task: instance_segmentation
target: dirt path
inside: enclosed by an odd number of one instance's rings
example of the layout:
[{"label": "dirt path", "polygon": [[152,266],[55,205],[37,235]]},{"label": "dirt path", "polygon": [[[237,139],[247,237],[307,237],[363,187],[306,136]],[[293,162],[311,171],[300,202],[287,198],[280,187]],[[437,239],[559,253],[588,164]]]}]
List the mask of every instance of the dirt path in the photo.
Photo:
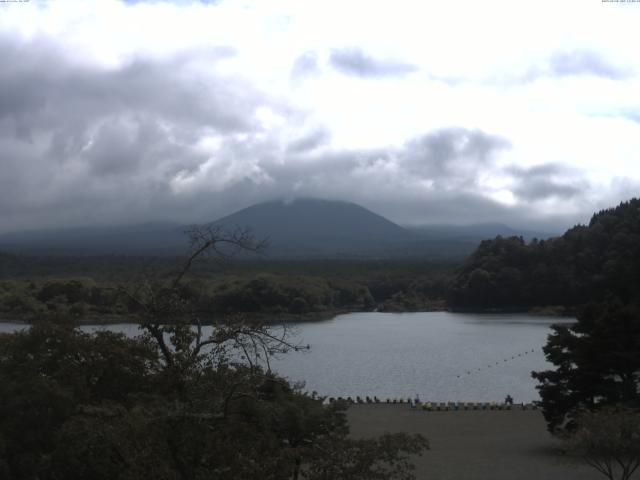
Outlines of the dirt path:
[{"label": "dirt path", "polygon": [[442,480],[592,480],[605,479],[599,473],[575,459],[564,457],[558,450],[558,443],[546,432],[544,419],[539,411],[450,411],[428,412],[413,410],[407,405],[365,405],[352,405],[347,413],[353,435],[366,437],[391,432],[421,433],[429,439],[432,449],[416,460],[417,479]]}]

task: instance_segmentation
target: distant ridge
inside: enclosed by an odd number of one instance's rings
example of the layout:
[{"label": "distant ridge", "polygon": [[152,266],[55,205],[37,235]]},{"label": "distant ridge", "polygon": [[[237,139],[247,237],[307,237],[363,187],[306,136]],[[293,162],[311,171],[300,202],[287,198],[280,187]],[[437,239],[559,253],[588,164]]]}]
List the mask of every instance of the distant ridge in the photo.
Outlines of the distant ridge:
[{"label": "distant ridge", "polygon": [[52,255],[91,255],[114,254],[143,255],[172,255],[184,253],[187,247],[186,238],[183,232],[185,228],[178,224],[168,223],[145,223],[144,224],[92,227],[76,227],[60,229],[19,232],[0,235],[0,249],[15,253],[22,253]]},{"label": "distant ridge", "polygon": [[[501,224],[488,224],[465,226],[452,226],[442,225],[405,228],[359,205],[348,202],[307,198],[302,198],[291,201],[275,200],[254,205],[209,223],[226,229],[249,228],[257,239],[269,239],[266,257],[295,259],[316,258],[349,258],[353,259],[422,257],[427,258],[461,258],[472,252],[481,240],[499,235],[547,238],[543,235],[535,235],[531,232],[519,232]],[[50,255],[134,255],[157,256],[185,254],[188,248],[187,238],[183,233],[188,227],[175,223],[147,223],[143,224],[102,227],[83,227],[15,233],[0,235],[0,250],[15,253]]]},{"label": "distant ridge", "polygon": [[529,241],[535,238],[540,239],[545,239],[560,235],[560,232],[553,233],[529,230],[518,230],[501,223],[480,223],[468,225],[453,225],[439,224],[405,227],[414,232],[435,237],[460,238],[458,239],[467,238],[477,243],[479,240],[493,238],[499,235],[505,237],[515,236],[519,237],[522,236],[525,240]]}]

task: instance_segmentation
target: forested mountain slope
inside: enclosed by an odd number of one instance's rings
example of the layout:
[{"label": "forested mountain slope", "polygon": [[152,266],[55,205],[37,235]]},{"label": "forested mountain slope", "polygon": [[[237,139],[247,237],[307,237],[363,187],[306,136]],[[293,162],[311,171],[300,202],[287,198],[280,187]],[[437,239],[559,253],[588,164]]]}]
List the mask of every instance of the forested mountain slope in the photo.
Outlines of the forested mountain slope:
[{"label": "forested mountain slope", "polygon": [[544,240],[533,240],[527,244],[521,237],[500,237],[482,242],[476,250],[463,264],[451,286],[450,303],[454,308],[518,308],[551,305],[574,306],[608,297],[616,297],[625,302],[640,300],[640,199],[635,198],[614,208],[604,210],[594,214],[588,226],[577,225],[560,237]]}]

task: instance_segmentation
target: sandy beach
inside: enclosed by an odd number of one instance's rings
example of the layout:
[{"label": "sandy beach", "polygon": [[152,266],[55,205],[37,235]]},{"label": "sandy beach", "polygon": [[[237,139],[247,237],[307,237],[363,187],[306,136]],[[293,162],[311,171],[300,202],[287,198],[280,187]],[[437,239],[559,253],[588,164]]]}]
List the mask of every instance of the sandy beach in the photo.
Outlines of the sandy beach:
[{"label": "sandy beach", "polygon": [[499,411],[483,410],[427,412],[410,408],[409,405],[357,404],[349,408],[348,417],[353,437],[365,437],[379,435],[385,432],[421,433],[429,440],[431,449],[421,457],[415,458],[417,479],[442,480],[596,480],[605,477],[576,459],[563,455],[557,442],[546,431],[544,420],[540,411],[522,410]]}]

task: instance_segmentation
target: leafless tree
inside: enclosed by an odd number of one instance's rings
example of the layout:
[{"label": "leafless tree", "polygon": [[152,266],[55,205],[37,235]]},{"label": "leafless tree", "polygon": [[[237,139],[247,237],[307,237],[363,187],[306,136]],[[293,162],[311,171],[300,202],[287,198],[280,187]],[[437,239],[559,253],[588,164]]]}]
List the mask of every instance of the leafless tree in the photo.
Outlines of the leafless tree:
[{"label": "leafless tree", "polygon": [[276,354],[303,348],[290,341],[288,329],[284,325],[276,328],[241,315],[231,315],[214,323],[211,335],[205,336],[201,318],[202,312],[197,309],[185,283],[190,272],[198,261],[209,258],[216,262],[224,262],[240,253],[262,253],[266,247],[266,241],[257,241],[248,229],[227,231],[217,226],[193,226],[186,231],[191,249],[182,264],[164,281],[144,281],[135,291],[124,287],[119,289],[140,312],[140,327],[158,347],[165,365],[170,369],[186,370],[195,365],[204,353],[221,361],[239,357],[251,367],[260,365],[270,370],[269,358]]}]

